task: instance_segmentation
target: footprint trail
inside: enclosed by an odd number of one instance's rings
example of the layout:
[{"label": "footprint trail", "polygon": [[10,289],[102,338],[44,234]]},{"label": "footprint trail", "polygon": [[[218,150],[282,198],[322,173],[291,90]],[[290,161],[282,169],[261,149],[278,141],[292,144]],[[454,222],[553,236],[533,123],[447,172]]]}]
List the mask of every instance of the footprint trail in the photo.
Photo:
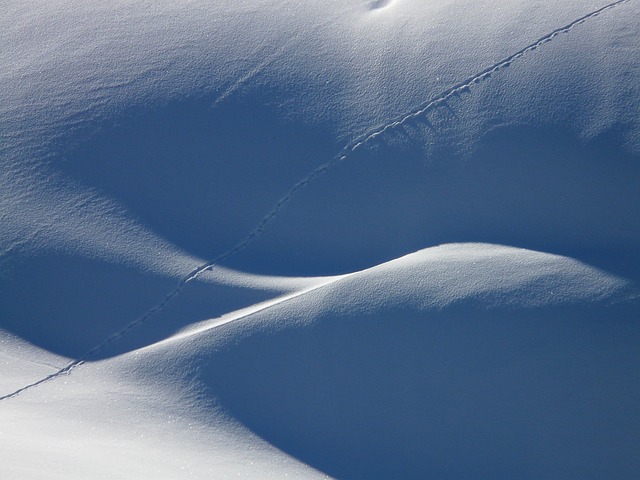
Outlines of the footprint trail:
[{"label": "footprint trail", "polygon": [[[293,185],[285,196],[267,213],[247,236],[232,248],[193,270],[179,281],[175,288],[166,295],[159,303],[88,351],[79,358],[72,361],[62,368],[38,380],[0,397],[0,401],[11,399],[32,388],[70,373],[115,341],[124,336],[132,329],[142,324],[160,312],[191,282],[220,262],[243,250],[259,237],[298,192],[339,163],[345,161],[355,152],[371,141],[414,119],[424,115],[437,107],[444,106],[450,98],[469,92],[476,85],[488,79],[493,75],[562,34],[570,32],[573,28],[607,11],[633,0],[618,0],[588,13],[573,21],[550,32],[514,53],[431,98],[408,113],[370,131],[343,148],[340,153],[324,164],[316,168],[300,181]],[[374,4],[385,5],[389,2],[374,2]]]}]

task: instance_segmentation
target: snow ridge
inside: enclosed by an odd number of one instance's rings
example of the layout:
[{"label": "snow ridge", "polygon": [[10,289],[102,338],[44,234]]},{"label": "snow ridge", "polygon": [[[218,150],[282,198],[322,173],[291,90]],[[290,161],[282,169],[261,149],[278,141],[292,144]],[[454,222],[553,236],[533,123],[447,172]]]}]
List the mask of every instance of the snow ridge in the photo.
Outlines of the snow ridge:
[{"label": "snow ridge", "polygon": [[[554,30],[514,53],[433,97],[412,111],[363,135],[346,146],[331,160],[315,169],[294,185],[260,221],[254,229],[242,240],[232,248],[193,270],[179,281],[175,288],[166,295],[159,303],[88,351],[79,358],[70,362],[62,368],[36,381],[0,397],[0,402],[13,398],[25,391],[61,376],[67,374],[84,363],[97,353],[158,313],[178,295],[190,281],[194,280],[217,264],[244,249],[262,234],[266,228],[298,192],[338,163],[348,159],[351,154],[372,140],[440,106],[446,106],[446,101],[453,97],[469,91],[473,86],[482,82],[502,69],[509,67],[512,63],[554,39],[561,34],[568,33],[576,26],[582,24],[608,10],[632,0],[617,0],[582,16],[571,22]],[[263,62],[249,72],[248,77],[255,75],[264,67]],[[242,76],[240,82],[248,80]]]}]

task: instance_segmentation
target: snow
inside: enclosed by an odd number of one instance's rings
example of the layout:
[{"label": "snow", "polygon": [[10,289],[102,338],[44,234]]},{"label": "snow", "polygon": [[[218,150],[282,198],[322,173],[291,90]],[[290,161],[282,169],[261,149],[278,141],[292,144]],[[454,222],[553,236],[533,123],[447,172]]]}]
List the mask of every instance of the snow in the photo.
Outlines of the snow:
[{"label": "snow", "polygon": [[640,436],[639,397],[640,236],[640,73],[637,1],[482,1],[334,0],[321,2],[128,1],[94,4],[62,0],[45,3],[10,0],[0,18],[0,454],[0,476],[10,478],[284,478],[636,478],[640,472],[637,447]]}]

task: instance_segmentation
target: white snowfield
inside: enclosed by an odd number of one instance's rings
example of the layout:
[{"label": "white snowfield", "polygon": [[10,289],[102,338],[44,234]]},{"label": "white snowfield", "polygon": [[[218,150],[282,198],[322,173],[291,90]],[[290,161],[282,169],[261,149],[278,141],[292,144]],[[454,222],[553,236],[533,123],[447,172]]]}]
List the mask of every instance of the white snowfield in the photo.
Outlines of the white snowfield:
[{"label": "white snowfield", "polygon": [[640,473],[640,0],[600,1],[496,0],[162,1],[127,0],[104,2],[7,0],[0,11],[0,479],[207,478],[481,479],[636,479]]}]

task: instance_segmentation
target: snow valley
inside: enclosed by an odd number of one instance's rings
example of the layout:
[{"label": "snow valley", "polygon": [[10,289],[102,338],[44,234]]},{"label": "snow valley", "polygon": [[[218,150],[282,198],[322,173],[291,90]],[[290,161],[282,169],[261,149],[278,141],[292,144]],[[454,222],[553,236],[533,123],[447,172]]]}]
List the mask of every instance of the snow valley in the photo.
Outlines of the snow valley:
[{"label": "snow valley", "polygon": [[0,474],[8,478],[430,478],[636,478],[640,473],[640,348],[640,103],[639,2],[443,0],[433,2],[340,0],[322,2],[122,1],[102,5],[56,0],[42,4],[9,1],[1,18],[0,137]]}]

